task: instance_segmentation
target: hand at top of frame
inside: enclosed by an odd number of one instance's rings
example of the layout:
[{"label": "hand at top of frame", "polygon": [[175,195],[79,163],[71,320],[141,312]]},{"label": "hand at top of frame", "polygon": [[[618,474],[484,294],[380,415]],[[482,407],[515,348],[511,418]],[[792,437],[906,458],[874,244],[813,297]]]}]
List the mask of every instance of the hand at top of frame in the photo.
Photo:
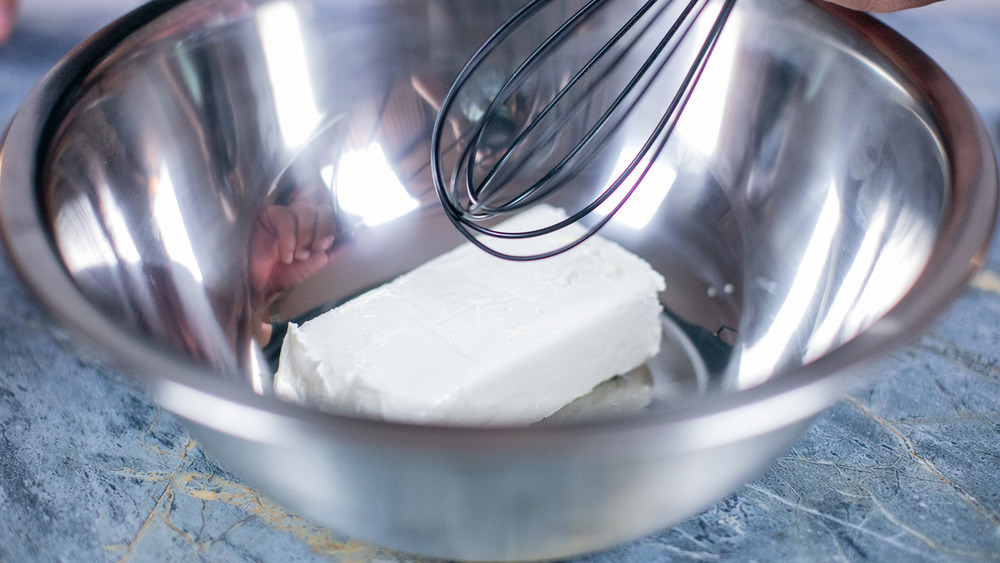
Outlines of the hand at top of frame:
[{"label": "hand at top of frame", "polygon": [[4,44],[9,38],[13,30],[17,15],[19,0],[0,0],[0,45]]},{"label": "hand at top of frame", "polygon": [[942,0],[826,0],[832,3],[856,10],[872,12],[892,12],[927,5]]}]

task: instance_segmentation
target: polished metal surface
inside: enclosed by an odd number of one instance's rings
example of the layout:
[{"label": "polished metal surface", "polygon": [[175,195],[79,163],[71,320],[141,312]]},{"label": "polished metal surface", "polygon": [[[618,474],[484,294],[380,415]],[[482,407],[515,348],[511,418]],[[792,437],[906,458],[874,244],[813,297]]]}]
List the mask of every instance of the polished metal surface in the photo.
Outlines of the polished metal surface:
[{"label": "polished metal surface", "polygon": [[[294,510],[357,538],[416,553],[461,559],[514,559],[556,557],[609,545],[671,524],[723,496],[769,463],[880,354],[918,334],[964,288],[992,234],[997,204],[997,171],[987,136],[965,98],[936,66],[913,46],[868,17],[798,0],[743,0],[737,4],[695,94],[649,179],[602,233],[647,259],[669,281],[660,301],[701,355],[711,380],[705,389],[683,383],[646,411],[604,420],[514,428],[438,428],[353,419],[284,404],[269,396],[269,365],[284,322],[314,314],[401,273],[463,241],[440,209],[428,172],[430,130],[442,95],[476,47],[517,8],[517,3],[452,0],[309,1],[206,0],[150,3],[88,41],[64,60],[29,98],[9,127],[0,156],[0,224],[10,260],[54,318],[136,375],[226,466]],[[567,207],[588,191],[560,191]],[[609,175],[619,154],[603,153]]]}]

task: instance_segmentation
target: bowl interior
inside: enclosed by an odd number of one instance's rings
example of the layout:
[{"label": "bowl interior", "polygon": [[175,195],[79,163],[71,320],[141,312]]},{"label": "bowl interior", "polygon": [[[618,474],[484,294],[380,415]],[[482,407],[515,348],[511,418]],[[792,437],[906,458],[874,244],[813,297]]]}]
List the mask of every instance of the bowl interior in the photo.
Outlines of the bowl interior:
[{"label": "bowl interior", "polygon": [[[129,36],[80,77],[53,119],[41,169],[42,197],[55,246],[80,292],[117,326],[170,356],[191,360],[267,395],[271,363],[284,323],[309,317],[390,279],[463,242],[440,209],[429,169],[431,128],[443,95],[472,52],[517,6],[504,1],[422,0],[335,1],[331,2],[205,0],[182,3]],[[651,263],[668,281],[660,297],[675,341],[654,363],[659,384],[670,388],[662,404],[710,390],[742,390],[820,358],[859,336],[904,297],[924,269],[950,208],[949,155],[927,101],[889,59],[825,9],[803,2],[740,1],[649,182],[651,194],[630,214],[622,213],[601,232]],[[336,241],[327,263],[290,280],[267,277],[275,259],[256,252],[262,216],[274,208],[305,208],[323,219]],[[634,140],[644,138],[643,118],[626,123],[617,145],[599,154],[597,168],[611,170]],[[559,193],[558,203],[571,207],[594,186]],[[607,179],[594,172],[587,180],[595,185]],[[527,31],[538,42],[544,31]]]}]

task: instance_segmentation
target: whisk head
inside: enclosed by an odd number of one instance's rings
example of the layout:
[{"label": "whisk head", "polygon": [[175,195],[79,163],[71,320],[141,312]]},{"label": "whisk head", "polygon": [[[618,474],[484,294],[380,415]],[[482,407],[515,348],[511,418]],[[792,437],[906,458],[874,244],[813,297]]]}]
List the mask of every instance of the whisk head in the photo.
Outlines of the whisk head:
[{"label": "whisk head", "polygon": [[[441,105],[432,134],[432,175],[444,210],[455,226],[472,242],[493,255],[514,260],[531,260],[552,256],[576,246],[603,227],[641,185],[655,160],[660,156],[704,68],[736,0],[531,0],[491,36],[464,67]],[[544,201],[566,209],[566,219],[525,229],[497,228],[495,222]],[[620,155],[619,164],[609,170],[608,150]],[[571,227],[577,223],[586,223],[586,228]]]}]

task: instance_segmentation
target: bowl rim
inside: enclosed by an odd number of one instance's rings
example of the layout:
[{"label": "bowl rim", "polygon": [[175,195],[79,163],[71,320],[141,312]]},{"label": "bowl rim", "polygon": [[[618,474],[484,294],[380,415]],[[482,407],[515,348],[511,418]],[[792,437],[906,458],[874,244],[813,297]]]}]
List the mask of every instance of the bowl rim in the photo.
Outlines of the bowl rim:
[{"label": "bowl rim", "polygon": [[[158,403],[181,418],[257,442],[287,443],[290,430],[371,445],[482,452],[521,450],[550,451],[556,443],[559,449],[628,448],[624,435],[640,438],[653,455],[719,446],[808,420],[841,398],[863,369],[886,351],[914,339],[963,292],[974,274],[983,267],[997,218],[998,170],[990,139],[970,101],[939,66],[911,42],[871,16],[816,0],[812,2],[852,28],[925,94],[930,116],[949,116],[934,123],[953,165],[949,167],[949,213],[925,267],[907,294],[872,325],[846,343],[805,366],[783,372],[752,388],[698,399],[695,404],[658,412],[607,420],[513,428],[418,425],[350,417],[317,411],[265,397],[216,376],[208,369],[169,355],[103,315],[79,290],[62,263],[48,230],[40,189],[41,162],[60,107],[74,104],[74,86],[118,45],[154,19],[190,0],[155,0],[132,11],[97,32],[63,57],[30,93],[10,123],[0,146],[0,233],[9,263],[45,312],[91,350],[95,350],[146,386]],[[713,432],[722,424],[727,432]]]}]

